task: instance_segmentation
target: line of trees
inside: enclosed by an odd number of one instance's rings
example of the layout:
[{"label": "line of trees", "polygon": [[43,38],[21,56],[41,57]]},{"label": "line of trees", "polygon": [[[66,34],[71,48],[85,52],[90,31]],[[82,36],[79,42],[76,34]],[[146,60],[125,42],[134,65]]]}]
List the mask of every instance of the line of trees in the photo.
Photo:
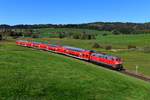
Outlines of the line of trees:
[{"label": "line of trees", "polygon": [[66,25],[58,24],[60,25],[52,24],[43,24],[27,25],[16,25],[12,26],[8,25],[0,25],[0,29],[4,28],[19,29],[32,29],[47,28],[70,28],[91,29],[103,31],[112,31],[114,35],[115,34],[137,34],[146,33],[150,33],[150,23],[129,23],[113,22],[97,22],[93,23],[79,24],[64,24]]},{"label": "line of trees", "polygon": [[60,32],[59,34],[59,38],[66,38],[79,39],[88,40],[95,39],[97,34],[92,34],[87,32],[75,33],[71,32],[71,33],[64,32]]},{"label": "line of trees", "polygon": [[7,28],[2,28],[4,29],[0,29],[0,40],[6,40],[8,35],[10,35],[10,33],[11,29]]},{"label": "line of trees", "polygon": [[36,30],[36,31],[33,29],[18,29],[20,30],[16,29],[11,29],[10,27],[8,28],[1,28],[0,31],[0,40],[6,40],[8,36],[9,37],[10,36],[14,38],[15,39],[21,37],[26,37],[39,38],[40,37],[40,33]]}]

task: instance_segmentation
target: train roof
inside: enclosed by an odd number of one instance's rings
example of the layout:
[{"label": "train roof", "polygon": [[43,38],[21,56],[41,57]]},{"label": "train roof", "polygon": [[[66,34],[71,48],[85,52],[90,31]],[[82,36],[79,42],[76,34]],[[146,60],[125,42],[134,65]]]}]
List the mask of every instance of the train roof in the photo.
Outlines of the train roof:
[{"label": "train roof", "polygon": [[63,46],[64,48],[69,49],[75,51],[77,51],[82,52],[87,50],[79,48],[78,48],[67,46]]},{"label": "train roof", "polygon": [[48,43],[37,42],[33,42],[31,43],[38,44],[46,44]]},{"label": "train roof", "polygon": [[40,42],[32,42],[35,44],[40,44]]},{"label": "train roof", "polygon": [[57,47],[58,45],[49,44],[48,46]]}]

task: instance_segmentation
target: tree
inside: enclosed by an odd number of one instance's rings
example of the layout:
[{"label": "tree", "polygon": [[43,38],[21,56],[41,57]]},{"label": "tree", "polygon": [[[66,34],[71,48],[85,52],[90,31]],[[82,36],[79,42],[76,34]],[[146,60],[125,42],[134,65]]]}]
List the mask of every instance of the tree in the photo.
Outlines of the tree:
[{"label": "tree", "polygon": [[86,32],[82,32],[84,33],[81,33],[80,39],[87,39],[87,37]]},{"label": "tree", "polygon": [[115,30],[112,31],[112,34],[117,35],[121,34],[121,32],[115,29]]},{"label": "tree", "polygon": [[1,29],[0,30],[1,40],[6,40],[7,38],[10,34],[11,33],[11,29],[7,28],[3,28]]},{"label": "tree", "polygon": [[128,49],[136,49],[136,46],[134,45],[128,45]]},{"label": "tree", "polygon": [[63,32],[64,33],[59,33],[59,37],[60,39],[65,38],[65,33]]},{"label": "tree", "polygon": [[31,29],[26,29],[23,34],[24,34],[25,37],[31,37],[33,35],[34,31]]},{"label": "tree", "polygon": [[3,39],[1,34],[0,36],[0,40],[2,40]]},{"label": "tree", "polygon": [[92,46],[92,48],[100,48],[101,46],[97,43],[95,42]]},{"label": "tree", "polygon": [[39,38],[40,36],[40,34],[34,34],[33,33],[32,38]]},{"label": "tree", "polygon": [[107,50],[111,50],[113,48],[111,47],[113,46],[109,45],[104,48]]}]

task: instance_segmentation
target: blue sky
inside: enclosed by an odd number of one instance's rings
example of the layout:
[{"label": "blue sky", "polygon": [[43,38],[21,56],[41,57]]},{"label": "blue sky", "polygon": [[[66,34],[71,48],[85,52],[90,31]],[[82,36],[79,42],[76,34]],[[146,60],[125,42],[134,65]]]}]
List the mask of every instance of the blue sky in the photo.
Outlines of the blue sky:
[{"label": "blue sky", "polygon": [[0,24],[12,24],[10,25],[19,24],[42,24],[46,23],[59,24],[78,23],[95,22],[97,21],[110,22],[150,22],[150,0],[0,0]]}]

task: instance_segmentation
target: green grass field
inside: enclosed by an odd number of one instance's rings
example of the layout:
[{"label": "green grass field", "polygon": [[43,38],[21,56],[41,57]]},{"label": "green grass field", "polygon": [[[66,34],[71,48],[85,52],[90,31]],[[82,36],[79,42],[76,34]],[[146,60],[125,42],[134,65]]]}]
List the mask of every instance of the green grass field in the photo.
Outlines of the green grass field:
[{"label": "green grass field", "polygon": [[20,47],[15,45],[13,40],[8,42],[1,42],[0,45],[0,99],[3,100],[150,100],[150,84],[140,80],[121,74],[117,72],[108,70],[98,66],[92,64],[88,64],[84,62],[70,58],[64,56],[37,50],[33,50],[29,48]]}]

